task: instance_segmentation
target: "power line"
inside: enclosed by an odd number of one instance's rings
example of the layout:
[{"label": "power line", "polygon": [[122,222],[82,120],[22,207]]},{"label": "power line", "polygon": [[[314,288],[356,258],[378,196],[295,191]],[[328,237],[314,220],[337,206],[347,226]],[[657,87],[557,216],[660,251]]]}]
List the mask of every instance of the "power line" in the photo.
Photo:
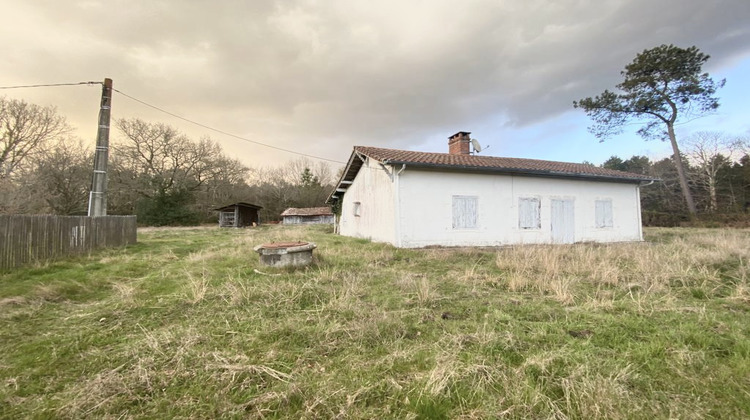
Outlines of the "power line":
[{"label": "power line", "polygon": [[11,89],[32,88],[47,87],[70,86],[85,85],[102,84],[102,82],[88,81],[84,82],[68,83],[44,84],[28,85],[4,86],[0,86],[0,89]]},{"label": "power line", "polygon": [[[346,164],[346,162],[339,161],[318,156],[303,153],[271,145],[239,136],[198,122],[168,111],[127,94],[119,90],[113,88],[112,90],[136,102],[159,111],[166,114],[198,126],[233,138],[251,143],[281,151],[311,158],[341,164]],[[69,86],[87,85],[102,84],[102,82],[94,81],[83,81],[85,82],[45,84],[6,86],[0,86],[0,90],[30,88]]]},{"label": "power line", "polygon": [[114,91],[136,102],[176,118],[212,131],[240,140],[266,147],[281,151],[315,159],[341,164],[345,164],[348,162],[344,162],[317,156],[307,154],[279,147],[253,140],[230,133],[195,121],[171,112],[131,96],[117,89],[113,88]]}]

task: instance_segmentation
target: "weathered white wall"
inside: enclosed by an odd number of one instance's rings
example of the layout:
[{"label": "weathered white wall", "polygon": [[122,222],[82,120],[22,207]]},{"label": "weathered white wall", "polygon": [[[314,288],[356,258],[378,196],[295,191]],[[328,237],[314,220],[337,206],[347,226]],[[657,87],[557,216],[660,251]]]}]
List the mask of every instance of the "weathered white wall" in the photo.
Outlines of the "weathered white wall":
[{"label": "weathered white wall", "polygon": [[[403,247],[420,247],[430,245],[459,246],[488,246],[523,243],[548,243],[552,242],[551,229],[551,200],[555,198],[568,198],[574,201],[575,242],[590,241],[605,242],[642,240],[638,188],[637,184],[500,175],[437,172],[411,169],[407,166],[394,184],[398,186],[398,195],[393,201],[400,203],[398,225],[396,229],[400,234],[400,240],[395,241],[371,236],[375,240],[382,240]],[[478,196],[478,224],[476,229],[453,229],[452,224],[452,199],[453,195]],[[541,229],[520,229],[518,223],[519,197],[538,197],[541,201]],[[613,228],[595,228],[595,203],[596,199],[612,199]],[[379,229],[390,231],[389,224],[384,222]],[[370,225],[369,230],[378,230],[378,227]],[[363,207],[367,199],[362,197]]]},{"label": "weathered white wall", "polygon": [[287,225],[288,224],[334,224],[334,215],[319,215],[317,216],[283,216],[283,224]]},{"label": "weathered white wall", "polygon": [[[367,238],[380,242],[396,243],[395,229],[394,184],[389,176],[377,162],[371,159],[367,159],[343,197],[342,209],[339,227],[340,234],[347,236]],[[354,202],[361,202],[359,216],[354,215]]]}]

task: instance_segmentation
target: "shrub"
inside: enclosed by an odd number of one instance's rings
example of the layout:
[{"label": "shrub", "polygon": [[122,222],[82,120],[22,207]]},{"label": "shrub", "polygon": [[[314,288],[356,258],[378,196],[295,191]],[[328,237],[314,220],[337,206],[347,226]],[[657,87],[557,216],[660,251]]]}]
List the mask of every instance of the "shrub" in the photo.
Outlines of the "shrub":
[{"label": "shrub", "polygon": [[193,195],[188,191],[182,190],[171,192],[163,192],[156,196],[142,199],[138,202],[137,209],[138,222],[143,225],[150,226],[180,226],[197,225],[200,221],[200,215],[189,206],[193,203]]}]

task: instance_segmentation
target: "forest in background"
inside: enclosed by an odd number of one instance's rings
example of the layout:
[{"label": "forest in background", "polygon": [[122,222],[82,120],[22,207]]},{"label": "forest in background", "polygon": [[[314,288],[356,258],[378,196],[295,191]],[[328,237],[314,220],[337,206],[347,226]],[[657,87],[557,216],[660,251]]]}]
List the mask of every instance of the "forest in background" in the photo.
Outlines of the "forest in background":
[{"label": "forest in background", "polygon": [[[141,225],[191,225],[216,221],[215,208],[240,201],[262,206],[261,219],[267,221],[279,220],[279,216],[286,208],[323,206],[338,177],[336,170],[326,163],[301,158],[276,167],[249,168],[236,159],[226,156],[218,143],[208,137],[192,139],[167,124],[147,122],[139,119],[116,119],[111,133],[108,181],[108,214],[136,214]],[[71,135],[72,129],[54,107],[43,107],[20,100],[0,98],[0,214],[44,214],[77,215],[86,214],[93,167],[93,149]],[[683,141],[684,159],[687,163],[691,189],[695,196],[701,220],[724,224],[747,224],[750,201],[750,159],[747,139],[716,132],[700,132]],[[675,226],[690,220],[681,193],[676,169],[671,157],[655,161],[645,156],[613,157],[598,166],[652,176],[660,180],[640,188],[644,223],[649,225]]]},{"label": "forest in background", "polygon": [[646,156],[632,156],[626,160],[614,155],[599,166],[606,168],[648,175],[659,180],[652,184],[641,186],[641,201],[644,224],[654,226],[677,226],[683,224],[714,224],[746,226],[750,223],[750,159],[747,138],[733,137],[720,132],[698,132],[688,137],[682,142],[683,152],[682,159],[688,175],[688,182],[698,210],[697,220],[690,220],[689,213],[680,188],[678,174],[673,159],[669,157],[654,161]]},{"label": "forest in background", "polygon": [[[279,214],[289,207],[310,207],[323,205],[334,184],[336,174],[328,164],[301,158],[276,167],[250,168],[225,154],[218,143],[207,137],[193,140],[169,125],[134,119],[117,119],[113,121],[110,139],[107,196],[107,213],[115,215],[137,215],[139,224],[155,226],[170,225],[192,225],[216,221],[217,215],[215,208],[240,201],[262,206],[261,221],[279,220]],[[72,129],[54,107],[42,107],[19,100],[0,98],[0,214],[37,214],[86,215],[92,176],[94,148],[71,136]]]}]

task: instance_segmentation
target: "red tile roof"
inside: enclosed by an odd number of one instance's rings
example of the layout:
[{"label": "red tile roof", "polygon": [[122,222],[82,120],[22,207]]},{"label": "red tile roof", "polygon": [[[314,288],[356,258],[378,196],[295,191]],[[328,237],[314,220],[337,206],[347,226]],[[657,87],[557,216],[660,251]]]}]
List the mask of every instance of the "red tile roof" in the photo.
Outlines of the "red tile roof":
[{"label": "red tile roof", "polygon": [[523,173],[527,174],[568,177],[588,177],[616,180],[649,181],[653,179],[649,176],[608,169],[586,164],[516,158],[420,152],[359,146],[355,146],[354,151],[361,154],[387,164],[408,164],[448,169],[489,171],[498,172]]},{"label": "red tile roof", "polygon": [[314,208],[289,208],[284,211],[281,216],[309,216],[330,215],[334,215],[330,207],[316,207]]},{"label": "red tile roof", "polygon": [[355,146],[353,152],[335,189],[328,198],[328,202],[344,192],[359,171],[363,163],[363,158],[367,157],[378,161],[384,164],[400,165],[405,164],[409,167],[415,167],[442,171],[504,174],[596,180],[614,182],[638,183],[658,180],[647,175],[625,172],[603,168],[588,164],[574,163],[529,159],[422,152],[361,146]]}]

